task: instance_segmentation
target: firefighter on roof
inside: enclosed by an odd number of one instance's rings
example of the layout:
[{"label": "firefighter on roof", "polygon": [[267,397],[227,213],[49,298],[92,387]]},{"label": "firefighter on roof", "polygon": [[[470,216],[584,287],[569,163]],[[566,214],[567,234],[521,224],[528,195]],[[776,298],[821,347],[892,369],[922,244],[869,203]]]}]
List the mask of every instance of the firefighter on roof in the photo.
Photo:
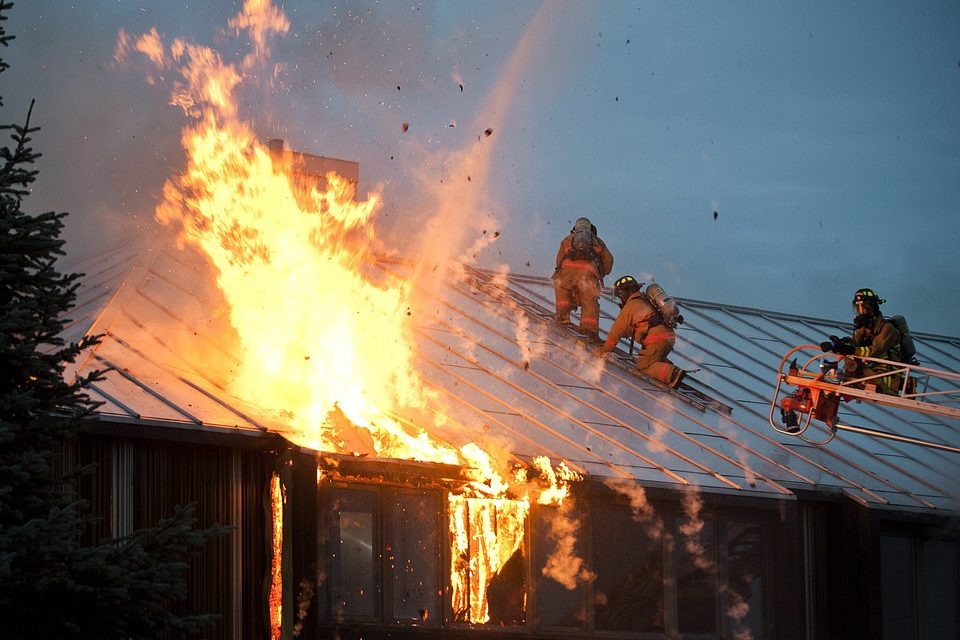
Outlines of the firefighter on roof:
[{"label": "firefighter on roof", "polygon": [[[675,326],[683,322],[683,318],[676,311],[676,306],[666,296],[658,285],[651,285],[645,293],[641,286],[632,276],[626,275],[615,281],[614,294],[619,299],[621,311],[608,332],[605,343],[594,352],[601,356],[613,350],[622,337],[630,335],[641,345],[637,360],[638,372],[674,388],[678,386],[684,376],[684,371],[670,362],[668,357],[675,344]],[[651,295],[656,296],[658,300],[651,299]]]},{"label": "firefighter on roof", "polygon": [[602,287],[602,279],[611,272],[614,258],[598,235],[596,227],[586,217],[580,217],[576,222],[570,232],[561,242],[556,258],[556,268],[552,278],[555,287],[556,317],[561,324],[571,324],[570,312],[579,306],[581,310],[578,331],[592,342],[599,342],[599,298]]},{"label": "firefighter on roof", "polygon": [[[868,377],[890,370],[891,366],[871,362],[869,367],[862,361],[856,358],[868,357],[901,362],[901,333],[892,321],[887,320],[880,311],[880,305],[885,302],[870,288],[861,288],[856,291],[852,303],[856,316],[853,321],[854,329],[852,337],[840,338],[831,334],[830,340],[821,343],[821,350],[847,356],[844,361],[844,371],[848,379]],[[891,375],[869,380],[866,384],[876,384],[879,391],[895,394],[900,381],[898,376]]]}]

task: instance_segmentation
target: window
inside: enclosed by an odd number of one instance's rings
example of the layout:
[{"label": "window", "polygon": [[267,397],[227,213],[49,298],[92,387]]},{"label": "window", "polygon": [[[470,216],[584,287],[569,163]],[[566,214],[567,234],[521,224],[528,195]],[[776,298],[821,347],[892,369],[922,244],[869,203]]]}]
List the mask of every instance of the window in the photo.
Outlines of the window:
[{"label": "window", "polygon": [[421,623],[440,620],[439,602],[440,558],[438,515],[440,511],[440,500],[438,494],[423,494],[399,492],[390,497],[390,534],[386,545],[388,572],[393,574],[392,595],[393,616],[394,620]]},{"label": "window", "polygon": [[336,489],[331,492],[330,534],[329,538],[331,550],[330,585],[332,612],[337,619],[377,619],[379,612],[380,557],[377,536],[377,494],[372,491]]},{"label": "window", "polygon": [[[551,558],[556,554],[566,552],[582,559],[581,544],[582,529],[569,533],[577,539],[570,549],[559,549],[560,545],[568,541],[558,539],[558,533],[563,530],[562,522],[557,520],[576,516],[562,515],[556,507],[539,506],[535,512],[535,519],[531,528],[536,536],[536,555],[533,566],[537,568],[537,613],[540,625],[546,627],[583,627],[586,621],[585,617],[583,587],[575,580],[570,589],[556,579],[541,574],[540,569],[549,566]],[[571,577],[563,576],[569,582]]]},{"label": "window", "polygon": [[437,625],[443,620],[440,603],[442,554],[440,545],[441,499],[439,492],[406,490],[384,487],[353,487],[331,486],[325,497],[327,526],[329,617],[342,621]]},{"label": "window", "polygon": [[957,542],[917,538],[912,532],[905,531],[899,535],[881,535],[881,590],[884,639],[908,640],[918,638],[934,640],[957,638],[960,634],[958,615],[960,608],[960,571],[958,567],[960,553]]},{"label": "window", "polygon": [[938,639],[954,639],[960,637],[960,623],[957,618],[960,614],[960,581],[958,567],[958,544],[952,541],[924,540],[921,543],[921,572],[923,589],[919,595],[921,604],[920,634],[921,638]]},{"label": "window", "polygon": [[[440,490],[419,490],[377,486],[329,484],[322,490],[327,567],[326,598],[328,618],[340,622],[438,626],[460,623],[521,627],[528,624],[528,606],[535,607],[538,628],[700,638],[749,637],[759,640],[768,637],[770,613],[765,593],[771,589],[771,522],[764,516],[753,520],[741,510],[706,510],[691,517],[675,504],[659,504],[650,523],[637,522],[628,504],[598,500],[591,503],[590,514],[581,521],[575,513],[562,514],[555,507],[535,507],[528,538],[525,523],[530,514],[525,502],[445,496]],[[956,630],[956,614],[946,604],[957,600],[957,546],[928,542],[923,549],[927,587],[938,591],[925,610],[929,637],[947,637]],[[578,581],[561,571],[553,577],[541,573],[546,566],[567,567],[559,558],[583,562],[582,569],[592,574],[590,581]],[[905,561],[912,552],[897,545],[898,539],[891,539],[887,554]],[[528,602],[532,565],[535,601]],[[915,610],[904,624],[918,626]]]},{"label": "window", "polygon": [[748,630],[752,638],[763,638],[764,608],[764,563],[765,552],[761,527],[755,524],[728,522],[726,526],[726,537],[727,581],[729,588],[727,594],[726,612],[735,635],[743,638]]},{"label": "window", "polygon": [[630,509],[619,505],[604,505],[593,510],[593,542],[596,579],[594,583],[594,622],[597,630],[622,631],[644,631],[663,632],[665,623],[664,598],[664,558],[662,541],[651,539],[644,528],[633,519]]},{"label": "window", "polygon": [[717,574],[716,526],[714,520],[707,520],[696,523],[703,526],[694,532],[684,533],[683,529],[689,524],[686,519],[678,520],[679,537],[676,547],[676,571],[678,628],[681,633],[699,634],[716,633],[718,629],[718,606],[719,592]]},{"label": "window", "polygon": [[[635,521],[631,510],[621,505],[595,504],[592,510],[592,570],[597,574],[593,585],[593,625],[597,631],[636,632],[696,638],[749,637],[759,640],[768,637],[768,611],[765,598],[769,590],[770,562],[769,521],[743,522],[743,511],[737,511],[738,519],[728,519],[725,511],[683,515],[673,506],[660,504],[654,510],[661,516],[646,524]],[[540,611],[549,603],[539,602]],[[567,614],[573,611],[572,599]]]},{"label": "window", "polygon": [[484,623],[502,626],[516,626],[526,624],[527,577],[527,562],[525,538],[525,526],[528,510],[527,503],[502,499],[479,499],[450,495],[450,531],[453,542],[451,565],[451,603],[454,622]]}]

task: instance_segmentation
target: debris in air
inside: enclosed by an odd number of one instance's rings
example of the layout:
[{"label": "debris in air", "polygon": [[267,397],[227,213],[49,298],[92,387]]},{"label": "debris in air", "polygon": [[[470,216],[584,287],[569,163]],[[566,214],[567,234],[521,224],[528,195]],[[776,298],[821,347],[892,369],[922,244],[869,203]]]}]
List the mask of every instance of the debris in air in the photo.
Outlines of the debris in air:
[{"label": "debris in air", "polygon": [[408,122],[403,122],[402,125],[402,130],[403,132],[407,132],[409,128],[409,126]]},{"label": "debris in air", "polygon": [[719,215],[718,211],[714,210],[713,213],[713,219],[715,220],[717,219]]}]

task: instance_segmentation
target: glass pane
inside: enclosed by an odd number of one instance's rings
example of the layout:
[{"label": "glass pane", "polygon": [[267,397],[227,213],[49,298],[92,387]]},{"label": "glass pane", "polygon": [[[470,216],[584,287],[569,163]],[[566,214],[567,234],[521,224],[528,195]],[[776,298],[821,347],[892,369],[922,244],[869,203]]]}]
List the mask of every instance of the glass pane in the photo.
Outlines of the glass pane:
[{"label": "glass pane", "polygon": [[761,528],[757,525],[741,523],[727,523],[727,542],[728,576],[730,591],[727,611],[734,633],[743,636],[748,630],[755,639],[763,636],[763,599],[764,567]]},{"label": "glass pane", "polygon": [[923,541],[922,551],[923,557],[923,577],[921,605],[921,620],[922,630],[921,637],[932,640],[954,640],[960,636],[960,624],[958,624],[958,611],[960,611],[960,593],[958,587],[958,546],[955,541]]},{"label": "glass pane", "polygon": [[680,527],[689,526],[691,521],[685,519],[678,519],[680,534],[676,550],[677,554],[677,594],[678,628],[681,633],[716,633],[718,629],[718,594],[715,531],[715,524],[712,520],[698,521],[703,527],[689,535],[685,535]]},{"label": "glass pane", "polygon": [[378,612],[379,557],[375,543],[376,511],[376,496],[373,492],[343,490],[339,489],[332,491],[330,527],[331,531],[330,539],[331,545],[330,586],[334,614],[341,619],[377,617]]},{"label": "glass pane", "polygon": [[883,639],[888,640],[910,640],[916,638],[916,609],[915,602],[916,592],[915,571],[913,553],[913,542],[911,538],[895,536],[881,536],[881,587],[883,619]]},{"label": "glass pane", "polygon": [[593,532],[594,566],[597,577],[594,583],[595,599],[595,625],[598,630],[625,631],[647,631],[662,632],[664,628],[664,583],[662,542],[648,537],[645,527],[632,519],[629,508],[610,505],[593,511]]},{"label": "glass pane", "polygon": [[[533,571],[537,579],[537,605],[540,624],[546,626],[583,627],[585,622],[582,600],[583,593],[575,574],[583,568],[576,560],[581,557],[579,532],[575,515],[561,514],[557,508],[539,507],[537,519],[533,526],[533,533],[536,537],[538,554]],[[543,574],[542,570],[548,570],[548,575]],[[557,572],[549,569],[558,568]]]},{"label": "glass pane", "polygon": [[392,512],[392,539],[387,546],[388,562],[393,574],[393,615],[395,619],[420,623],[439,622],[439,576],[440,556],[438,524],[439,520],[440,500],[437,494],[420,495],[401,493],[394,496]]}]

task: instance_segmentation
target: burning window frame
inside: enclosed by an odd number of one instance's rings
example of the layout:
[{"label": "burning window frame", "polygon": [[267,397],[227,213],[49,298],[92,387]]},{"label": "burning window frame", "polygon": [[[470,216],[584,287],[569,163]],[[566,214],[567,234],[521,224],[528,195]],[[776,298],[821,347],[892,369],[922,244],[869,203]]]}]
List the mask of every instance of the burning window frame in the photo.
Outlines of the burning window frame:
[{"label": "burning window frame", "polygon": [[[448,466],[381,460],[356,461],[338,456],[326,456],[333,464],[318,470],[317,494],[318,526],[318,603],[320,624],[391,624],[430,627],[483,626],[525,626],[530,595],[529,532],[529,507],[526,502],[503,499],[466,498],[457,494],[462,488],[458,470]],[[521,532],[514,548],[510,547],[511,562],[491,562],[495,569],[486,574],[482,585],[470,583],[463,595],[472,606],[470,614],[458,618],[454,612],[455,584],[463,579],[454,576],[458,566],[453,549],[459,544],[453,531],[453,514],[465,515],[457,511],[456,504],[482,505],[496,515],[498,509],[505,509],[513,516],[522,511]],[[368,560],[372,580],[366,587],[374,593],[372,605],[354,613],[338,602],[343,598],[341,579],[346,569],[340,563],[341,536],[338,525],[342,504],[349,508],[362,502],[371,531],[365,539],[372,542]],[[424,584],[436,584],[436,597],[416,608],[416,617],[404,610],[403,597],[394,591],[401,582],[396,571],[419,571],[407,561],[423,551],[422,546],[428,538],[436,547],[432,560],[424,565]],[[398,503],[411,496],[434,502],[432,511],[424,516],[424,527],[431,524],[436,535],[416,538],[404,544],[396,510]],[[517,593],[516,572],[520,575],[520,613],[506,618],[500,614],[487,619],[486,596],[491,586],[506,598]],[[467,565],[486,564],[479,556],[477,541],[483,536],[482,527],[468,517],[466,521]],[[507,568],[513,578],[506,578]],[[354,509],[346,513],[359,513]]]},{"label": "burning window frame", "polygon": [[[496,615],[480,622],[455,615],[452,575],[455,571],[456,543],[451,528],[451,501],[462,501],[451,484],[410,477],[404,485],[382,476],[376,478],[324,479],[318,484],[320,573],[329,579],[320,583],[320,626],[338,625],[409,626],[436,629],[509,629],[556,632],[677,634],[693,602],[678,584],[683,563],[694,566],[694,556],[703,548],[698,569],[713,587],[702,604],[715,627],[708,635],[757,639],[768,637],[773,623],[776,556],[784,542],[785,524],[775,508],[742,508],[735,502],[709,503],[690,513],[683,496],[671,491],[651,491],[659,496],[650,502],[659,522],[642,522],[620,496],[590,489],[576,496],[575,508],[567,516],[575,519],[580,529],[573,551],[587,559],[587,564],[593,571],[623,563],[625,558],[609,540],[610,518],[597,518],[600,513],[618,512],[616,534],[623,544],[633,544],[641,536],[647,536],[652,557],[662,569],[658,588],[660,629],[612,628],[598,619],[597,597],[602,597],[600,582],[585,579],[575,585],[562,621],[541,618],[542,599],[551,592],[550,578],[540,571],[556,544],[550,537],[548,521],[561,511],[556,506],[530,505],[514,565],[521,568],[522,615],[506,618]],[[377,606],[374,615],[337,615],[331,590],[335,558],[332,549],[330,520],[337,495],[366,496],[378,551],[370,556],[375,569]],[[434,526],[436,548],[427,569],[436,580],[435,611],[428,606],[424,616],[397,615],[394,570],[408,550],[400,547],[388,522],[398,496],[432,496],[434,509],[423,526]],[[743,553],[753,554],[749,562],[756,566],[756,592],[752,613],[744,606],[743,588],[735,573],[742,570]],[[750,532],[752,549],[735,549],[734,531]],[[472,562],[469,556],[460,561]]]}]

